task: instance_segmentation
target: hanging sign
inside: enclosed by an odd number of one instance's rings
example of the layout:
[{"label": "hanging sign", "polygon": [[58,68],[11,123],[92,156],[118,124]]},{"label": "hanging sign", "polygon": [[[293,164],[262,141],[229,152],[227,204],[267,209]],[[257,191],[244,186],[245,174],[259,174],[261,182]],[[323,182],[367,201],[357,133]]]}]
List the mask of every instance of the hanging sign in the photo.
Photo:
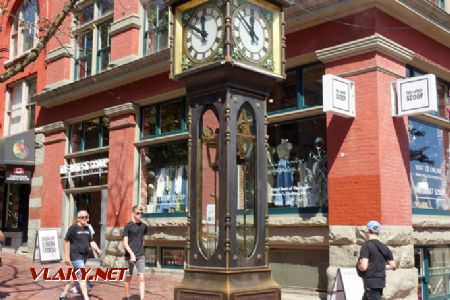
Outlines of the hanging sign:
[{"label": "hanging sign", "polygon": [[102,158],[104,159],[99,159],[88,161],[71,164],[63,165],[60,166],[60,174],[63,175],[67,176],[86,175],[86,173],[93,172],[102,172],[102,171],[106,173],[106,171],[108,167],[108,163],[109,159],[107,158]]},{"label": "hanging sign", "polygon": [[400,116],[411,115],[428,112],[437,112],[438,108],[436,78],[434,74],[429,74],[425,75],[404,79],[399,79],[392,84],[391,94],[393,111],[393,116]]},{"label": "hanging sign", "polygon": [[45,230],[38,230],[36,238],[37,240],[35,250],[33,257],[35,260],[39,260],[42,262],[60,261],[61,257],[60,256],[59,241],[57,231],[56,229],[47,229]]},{"label": "hanging sign", "polygon": [[362,278],[358,276],[355,267],[351,268],[338,268],[335,280],[332,291],[331,300],[345,300],[362,299],[364,292],[364,287]]},{"label": "hanging sign", "polygon": [[335,114],[339,115],[343,117],[356,117],[355,102],[355,86],[354,82],[331,74],[323,75],[323,112],[331,112]]},{"label": "hanging sign", "polygon": [[5,182],[13,183],[30,184],[32,176],[31,175],[31,171],[27,169],[24,167],[16,167],[8,166],[5,172]]}]

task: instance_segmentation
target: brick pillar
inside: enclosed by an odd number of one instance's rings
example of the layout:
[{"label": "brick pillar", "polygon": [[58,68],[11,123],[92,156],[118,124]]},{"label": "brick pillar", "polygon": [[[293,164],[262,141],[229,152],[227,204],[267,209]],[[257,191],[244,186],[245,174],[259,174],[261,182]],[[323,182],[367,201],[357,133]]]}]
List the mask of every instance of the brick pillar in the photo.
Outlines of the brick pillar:
[{"label": "brick pillar", "polygon": [[115,1],[114,18],[114,22],[111,26],[110,32],[111,40],[111,64],[116,65],[120,65],[129,62],[138,58],[141,52],[142,40],[143,38],[140,32],[140,29],[143,23],[139,13],[140,4],[139,0],[132,0],[127,2],[125,6],[119,1]]},{"label": "brick pillar", "polygon": [[135,155],[136,113],[136,109],[132,103],[124,104],[105,109],[106,114],[110,119],[109,140],[108,190],[107,209],[106,251],[105,264],[112,266],[120,266],[123,260],[121,257],[124,252],[121,234],[124,225],[130,221],[132,207],[135,203],[135,187],[134,183],[137,178],[135,163]]},{"label": "brick pillar", "polygon": [[375,219],[381,222],[383,229],[381,240],[388,244],[400,266],[396,273],[389,271],[385,299],[417,299],[417,273],[414,267],[414,260],[412,240],[412,209],[409,179],[409,151],[407,118],[393,118],[391,112],[390,82],[405,75],[404,64],[382,53],[372,52],[333,61],[326,65],[326,73],[338,75],[354,81],[356,89],[356,118],[352,119],[327,114],[328,174],[328,211],[330,230],[330,266],[328,270],[329,288],[332,288],[337,267],[354,267],[362,244],[365,240],[365,226],[369,220]]}]

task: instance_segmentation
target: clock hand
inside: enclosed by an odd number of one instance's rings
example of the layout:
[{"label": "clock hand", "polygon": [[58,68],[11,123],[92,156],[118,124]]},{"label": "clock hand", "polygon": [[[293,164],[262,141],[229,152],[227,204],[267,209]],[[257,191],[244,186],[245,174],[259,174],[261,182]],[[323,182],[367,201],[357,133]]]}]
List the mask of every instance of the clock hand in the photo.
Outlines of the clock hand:
[{"label": "clock hand", "polygon": [[252,8],[251,12],[250,21],[251,27],[251,31],[252,43],[256,42],[254,41],[259,41],[259,39],[254,30],[254,21],[255,23],[254,16],[254,11]]},{"label": "clock hand", "polygon": [[203,14],[201,17],[201,29],[204,34],[205,32],[205,35],[202,34],[202,40],[205,41],[206,39],[207,34],[205,30],[205,18]]},{"label": "clock hand", "polygon": [[202,37],[202,39],[205,39],[207,37],[208,33],[206,31],[202,31],[202,30],[190,24],[187,24],[187,28],[188,27],[199,33]]},{"label": "clock hand", "polygon": [[253,33],[250,25],[245,18],[240,12],[238,12],[238,16],[243,22],[247,30],[252,38],[253,41]]}]

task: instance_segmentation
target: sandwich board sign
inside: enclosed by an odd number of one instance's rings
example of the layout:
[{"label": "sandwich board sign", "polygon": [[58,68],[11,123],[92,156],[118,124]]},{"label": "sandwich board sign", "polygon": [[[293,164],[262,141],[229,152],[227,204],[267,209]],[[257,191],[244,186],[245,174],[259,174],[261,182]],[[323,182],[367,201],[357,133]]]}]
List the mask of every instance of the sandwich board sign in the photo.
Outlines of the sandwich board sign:
[{"label": "sandwich board sign", "polygon": [[333,288],[332,294],[330,300],[358,300],[362,299],[364,292],[363,280],[358,275],[355,268],[338,268]]},{"label": "sandwich board sign", "polygon": [[59,262],[61,258],[60,253],[58,234],[56,229],[44,229],[42,230],[38,230],[36,237],[36,242],[34,254],[33,256],[34,260],[39,260],[42,262],[52,262],[57,261]]}]

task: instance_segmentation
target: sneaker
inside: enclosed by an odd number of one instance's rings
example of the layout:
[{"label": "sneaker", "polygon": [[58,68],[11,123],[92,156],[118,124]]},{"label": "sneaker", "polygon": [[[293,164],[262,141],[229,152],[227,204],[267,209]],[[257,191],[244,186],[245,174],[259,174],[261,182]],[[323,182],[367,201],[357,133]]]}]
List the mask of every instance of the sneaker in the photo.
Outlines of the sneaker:
[{"label": "sneaker", "polygon": [[59,300],[68,300],[67,296],[60,296]]},{"label": "sneaker", "polygon": [[69,291],[72,293],[78,293],[78,291],[76,287],[74,285],[72,288],[71,287]]}]

